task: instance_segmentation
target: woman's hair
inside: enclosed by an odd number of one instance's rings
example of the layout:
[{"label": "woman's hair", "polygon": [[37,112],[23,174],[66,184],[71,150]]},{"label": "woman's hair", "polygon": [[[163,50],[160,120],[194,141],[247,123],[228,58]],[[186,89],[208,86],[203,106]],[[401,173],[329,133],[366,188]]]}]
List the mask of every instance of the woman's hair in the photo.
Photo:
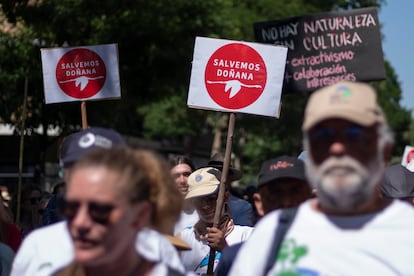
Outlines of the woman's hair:
[{"label": "woman's hair", "polygon": [[183,204],[183,199],[181,194],[176,187],[172,178],[168,164],[166,160],[156,153],[144,150],[137,150],[135,153],[137,159],[142,160],[142,163],[148,172],[151,185],[151,195],[150,200],[155,208],[155,212],[153,218],[153,227],[160,232],[166,234],[173,235],[174,226],[179,218]]},{"label": "woman's hair", "polygon": [[168,166],[167,162],[154,152],[147,150],[135,150],[125,147],[117,147],[110,149],[97,150],[87,154],[83,158],[76,162],[69,176],[69,180],[74,171],[85,166],[103,166],[119,174],[127,185],[125,192],[130,201],[147,201],[151,203],[152,207],[151,226],[159,232],[167,234],[172,234],[174,226],[179,217],[183,202],[180,193],[175,187]]},{"label": "woman's hair", "polygon": [[195,171],[195,167],[192,161],[189,157],[182,155],[176,155],[178,156],[173,156],[173,157],[169,159],[169,164],[171,169],[172,168],[180,164],[186,164],[190,167],[192,171]]}]

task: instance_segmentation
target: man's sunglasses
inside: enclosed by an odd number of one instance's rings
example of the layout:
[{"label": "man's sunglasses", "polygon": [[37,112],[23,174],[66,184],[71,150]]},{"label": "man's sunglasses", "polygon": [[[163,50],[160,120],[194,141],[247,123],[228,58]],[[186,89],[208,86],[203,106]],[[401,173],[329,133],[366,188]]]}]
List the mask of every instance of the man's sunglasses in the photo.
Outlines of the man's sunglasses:
[{"label": "man's sunglasses", "polygon": [[370,136],[366,128],[357,125],[353,125],[346,128],[339,132],[330,128],[322,127],[318,127],[311,131],[310,138],[310,142],[313,143],[324,144],[328,146],[338,139],[343,139],[348,142],[366,145],[371,137]]},{"label": "man's sunglasses", "polygon": [[[103,204],[95,202],[88,202],[88,214],[91,219],[95,222],[106,226],[109,222],[109,218],[111,213],[115,206],[110,204]],[[81,202],[77,201],[64,200],[61,205],[61,212],[64,217],[69,221],[73,220],[76,216],[81,206]]]}]

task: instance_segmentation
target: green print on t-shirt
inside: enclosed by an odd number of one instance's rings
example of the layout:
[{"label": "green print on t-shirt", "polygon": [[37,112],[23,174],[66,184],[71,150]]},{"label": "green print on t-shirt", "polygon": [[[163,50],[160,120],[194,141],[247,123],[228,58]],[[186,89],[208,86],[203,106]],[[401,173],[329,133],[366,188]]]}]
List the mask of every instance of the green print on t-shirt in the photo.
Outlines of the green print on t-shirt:
[{"label": "green print on t-shirt", "polygon": [[301,258],[307,254],[308,250],[306,246],[301,246],[297,245],[294,239],[287,239],[282,242],[280,249],[277,256],[276,261],[280,265],[278,271],[276,275],[279,276],[300,276],[300,273],[296,272],[297,264],[300,258]]}]

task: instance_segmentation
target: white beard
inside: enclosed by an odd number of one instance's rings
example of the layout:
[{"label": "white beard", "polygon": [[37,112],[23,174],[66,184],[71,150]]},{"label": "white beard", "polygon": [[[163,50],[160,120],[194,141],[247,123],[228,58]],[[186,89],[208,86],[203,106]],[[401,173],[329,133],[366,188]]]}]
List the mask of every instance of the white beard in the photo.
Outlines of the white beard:
[{"label": "white beard", "polygon": [[342,211],[351,211],[369,201],[373,196],[375,188],[382,176],[383,168],[383,162],[381,154],[379,154],[364,166],[354,158],[348,156],[338,157],[329,157],[319,166],[315,164],[311,157],[306,160],[306,173],[310,182],[316,190],[318,199],[321,206],[333,210]]}]

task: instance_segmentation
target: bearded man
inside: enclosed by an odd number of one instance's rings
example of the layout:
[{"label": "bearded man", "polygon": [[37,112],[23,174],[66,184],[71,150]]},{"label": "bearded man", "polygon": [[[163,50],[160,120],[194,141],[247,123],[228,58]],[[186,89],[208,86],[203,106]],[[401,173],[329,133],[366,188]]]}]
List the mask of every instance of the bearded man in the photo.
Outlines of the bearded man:
[{"label": "bearded man", "polygon": [[306,161],[306,174],[309,182],[316,191],[317,197],[301,204],[298,208],[294,219],[282,242],[278,252],[272,256],[272,241],[280,222],[279,218],[281,211],[275,211],[262,218],[249,239],[242,247],[233,265],[230,275],[414,275],[414,269],[411,259],[411,253],[414,249],[414,240],[412,236],[414,229],[414,208],[405,202],[380,197],[380,187],[385,165],[390,156],[393,142],[393,137],[384,114],[377,101],[376,91],[369,84],[354,82],[340,82],[314,92],[307,103],[303,125],[304,147],[308,154]]}]

